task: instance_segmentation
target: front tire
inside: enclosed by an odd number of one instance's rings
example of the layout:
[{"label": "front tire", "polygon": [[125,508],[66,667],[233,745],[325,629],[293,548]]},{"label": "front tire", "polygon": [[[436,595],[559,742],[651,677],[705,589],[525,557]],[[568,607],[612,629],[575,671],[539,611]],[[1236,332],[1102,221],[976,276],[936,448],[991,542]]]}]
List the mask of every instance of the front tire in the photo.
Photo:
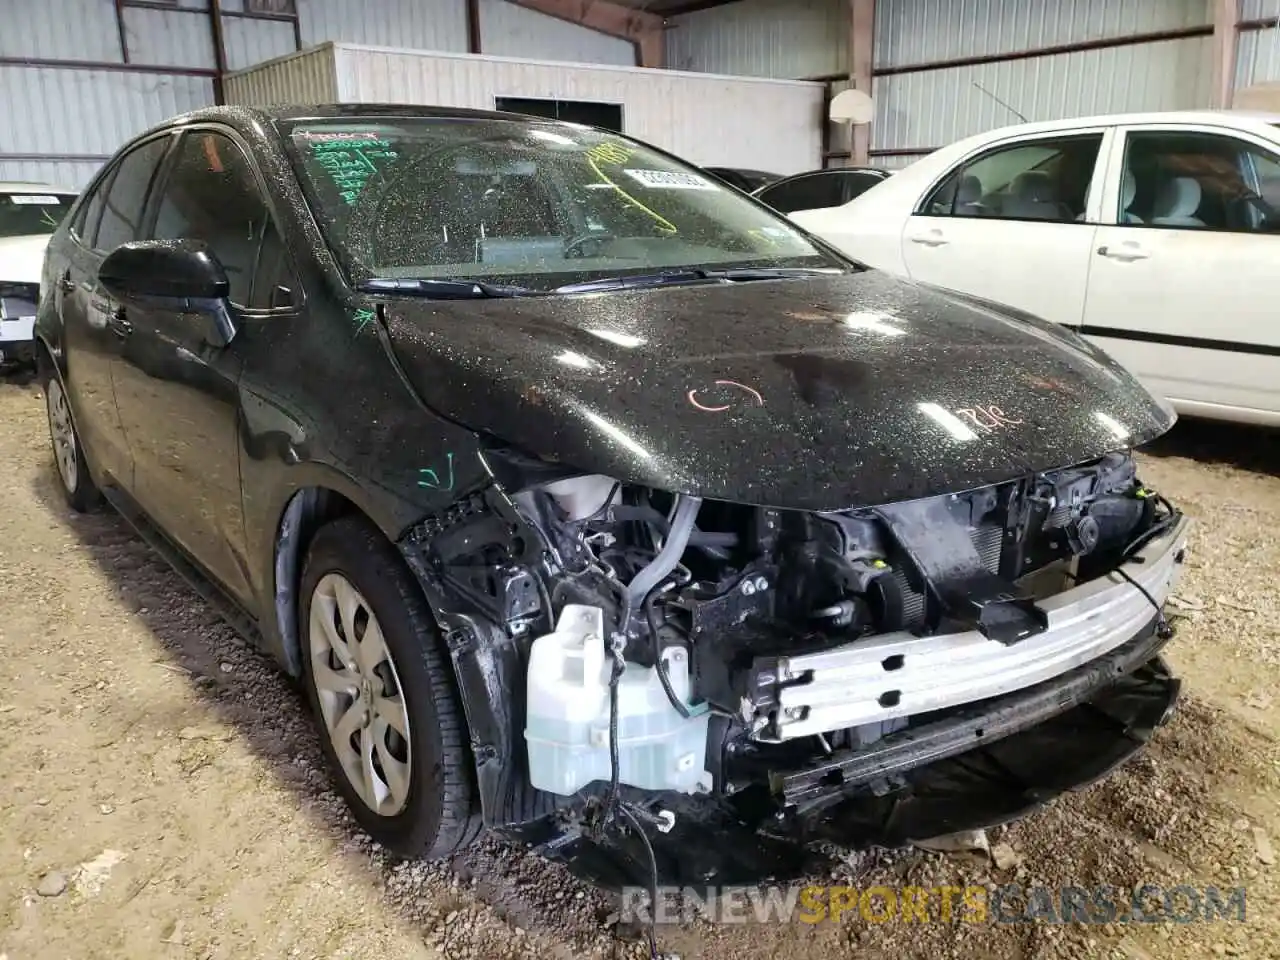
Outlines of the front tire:
[{"label": "front tire", "polygon": [[305,562],[301,588],[300,633],[305,684],[324,750],[337,785],[361,826],[380,844],[399,856],[435,859],[452,854],[474,840],[482,824],[475,811],[472,761],[451,667],[422,590],[390,543],[361,518],[349,517],[330,522],[316,533]]},{"label": "front tire", "polygon": [[42,383],[45,399],[56,473],[60,482],[59,486],[69,506],[77,512],[89,512],[101,503],[101,493],[92,478],[61,378],[50,363],[44,365]]}]

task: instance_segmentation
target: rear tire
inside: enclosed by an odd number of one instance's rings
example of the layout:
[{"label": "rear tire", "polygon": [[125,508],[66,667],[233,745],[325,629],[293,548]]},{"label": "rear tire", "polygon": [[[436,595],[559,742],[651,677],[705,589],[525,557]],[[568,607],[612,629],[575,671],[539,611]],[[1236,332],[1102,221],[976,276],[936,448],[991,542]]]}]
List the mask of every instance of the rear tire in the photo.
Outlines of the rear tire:
[{"label": "rear tire", "polygon": [[475,804],[474,767],[452,668],[422,590],[390,542],[360,517],[344,517],[321,527],[311,544],[302,575],[299,632],[306,690],[335,783],[361,826],[381,845],[399,856],[436,859],[450,855],[475,840],[482,826]]},{"label": "rear tire", "polygon": [[102,501],[101,493],[92,478],[61,378],[47,358],[41,365],[41,376],[54,458],[54,467],[61,491],[72,510],[83,513],[95,509]]}]

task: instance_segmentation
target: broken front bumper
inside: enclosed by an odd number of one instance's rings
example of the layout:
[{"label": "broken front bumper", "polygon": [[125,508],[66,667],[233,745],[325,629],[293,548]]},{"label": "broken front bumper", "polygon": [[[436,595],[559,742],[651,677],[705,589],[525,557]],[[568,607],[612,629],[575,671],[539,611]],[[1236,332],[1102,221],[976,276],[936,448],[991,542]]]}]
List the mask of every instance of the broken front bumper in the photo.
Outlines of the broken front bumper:
[{"label": "broken front bumper", "polygon": [[[786,806],[780,809],[755,804],[745,786],[726,801],[706,797],[664,796],[663,805],[676,813],[674,830],[649,834],[661,883],[730,885],[826,874],[835,866],[823,851],[823,841],[838,847],[895,846],[955,832],[988,827],[1022,817],[1063,794],[1098,781],[1141,750],[1172,713],[1180,688],[1158,655],[1166,640],[1153,630],[1153,621],[1117,650],[1052,681],[968,709],[944,721],[892,735],[867,749],[851,751],[789,776],[769,778]],[[543,836],[521,835],[547,856],[565,862],[578,877],[610,887],[648,883],[650,872],[645,845],[634,835],[611,836],[603,844],[545,823]]]},{"label": "broken front bumper", "polygon": [[763,694],[753,720],[758,730],[768,729],[780,741],[922,714],[998,697],[1039,684],[1102,657],[1131,640],[1155,615],[1154,603],[1162,606],[1180,574],[1190,522],[1183,517],[1169,532],[1145,545],[1122,569],[1134,582],[1114,573],[1084,583],[1038,603],[1048,618],[1047,630],[1012,645],[998,644],[976,631],[921,637],[904,632],[871,637],[817,653],[782,658],[769,665],[769,679],[754,685]]}]

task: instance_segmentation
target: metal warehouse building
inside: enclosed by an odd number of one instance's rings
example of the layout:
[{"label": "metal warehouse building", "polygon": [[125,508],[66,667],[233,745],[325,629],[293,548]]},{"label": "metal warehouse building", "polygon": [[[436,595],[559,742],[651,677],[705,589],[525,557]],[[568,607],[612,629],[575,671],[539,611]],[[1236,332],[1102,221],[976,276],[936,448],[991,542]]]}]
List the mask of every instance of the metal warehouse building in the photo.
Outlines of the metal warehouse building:
[{"label": "metal warehouse building", "polygon": [[[695,3],[667,0],[272,0],[6,0],[8,26],[0,35],[0,177],[82,185],[124,139],[175,113],[228,100],[227,75],[327,42],[435,53],[437,82],[421,87],[376,89],[377,97],[431,96],[443,102],[495,107],[495,96],[625,103],[623,126],[700,162],[760,166],[772,159],[764,145],[787,138],[792,152],[775,158],[779,173],[860,159],[892,168],[965,135],[1012,122],[1121,111],[1194,108],[1228,104],[1237,90],[1280,78],[1280,0],[747,0]],[[796,88],[771,101],[764,92],[787,87],[670,83],[624,89],[588,80],[591,76],[625,78],[627,66],[742,77],[813,81],[817,95]],[[852,85],[873,93],[876,120],[849,144],[846,130],[825,130],[820,98]],[[563,64],[556,81],[523,90],[511,59]],[[481,83],[465,58],[475,54],[490,58]],[[672,99],[691,128],[677,135],[671,127]],[[746,110],[741,97],[753,90],[762,97]],[[742,128],[728,142],[724,127]]]}]

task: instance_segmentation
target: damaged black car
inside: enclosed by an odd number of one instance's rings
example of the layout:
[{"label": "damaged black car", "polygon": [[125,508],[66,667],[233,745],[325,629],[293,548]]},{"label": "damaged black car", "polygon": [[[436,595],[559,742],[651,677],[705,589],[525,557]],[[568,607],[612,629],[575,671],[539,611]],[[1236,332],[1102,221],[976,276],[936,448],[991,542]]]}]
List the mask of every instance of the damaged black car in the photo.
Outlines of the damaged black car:
[{"label": "damaged black car", "polygon": [[826,845],[894,844],[1002,822],[1100,777],[1141,748],[1172,711],[1179,688],[1160,656],[1172,632],[1161,611],[1186,553],[1187,520],[1139,476],[1131,451],[1170,428],[1175,415],[1097,348],[1039,319],[865,270],[741,193],[661,151],[612,132],[512,115],[392,106],[203,109],[155,128],[122,148],[84,192],[48,247],[36,329],[57,475],[73,508],[109,501],[231,621],[305,686],[336,782],[363,827],[385,847],[407,856],[448,856],[488,827],[521,837],[606,881],[647,876],[731,882],[794,866]]}]

